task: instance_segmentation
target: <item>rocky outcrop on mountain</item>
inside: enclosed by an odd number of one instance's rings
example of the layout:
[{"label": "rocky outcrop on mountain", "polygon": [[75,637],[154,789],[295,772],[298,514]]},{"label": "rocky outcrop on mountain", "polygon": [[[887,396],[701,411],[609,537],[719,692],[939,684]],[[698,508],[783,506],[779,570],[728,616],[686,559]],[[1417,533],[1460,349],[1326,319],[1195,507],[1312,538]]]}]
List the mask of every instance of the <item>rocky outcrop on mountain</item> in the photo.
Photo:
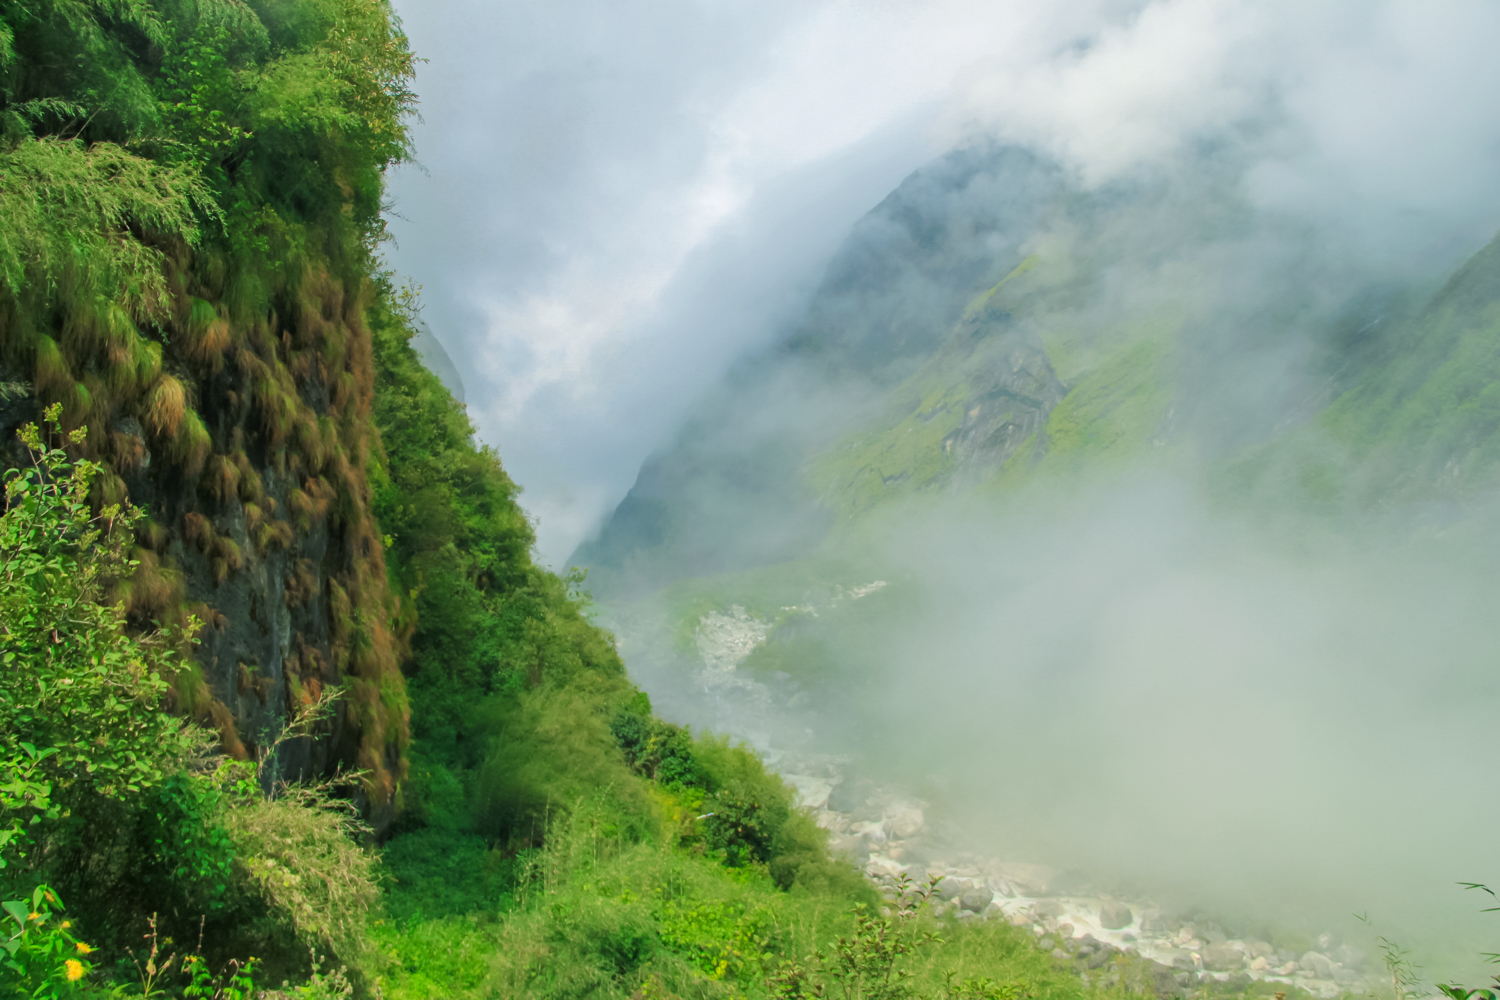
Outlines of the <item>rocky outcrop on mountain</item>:
[{"label": "rocky outcrop on mountain", "polygon": [[[736,570],[796,557],[822,540],[835,520],[805,478],[807,460],[865,422],[883,395],[923,366],[965,318],[976,292],[989,288],[1027,259],[1022,246],[1056,204],[1064,185],[1059,166],[1019,147],[985,145],[950,153],[910,176],[855,226],[831,263],[803,318],[769,352],[743,360],[689,417],[672,444],[644,462],[635,483],[595,537],[581,545],[569,561],[591,567],[590,585],[602,600],[688,576]],[[1037,346],[1018,342],[978,391],[991,394],[947,446],[964,455],[991,455],[1024,438],[1046,414],[1057,386]],[[982,323],[986,334],[1005,319],[999,299]],[[942,434],[960,421],[943,409]],[[930,442],[934,454],[944,454],[941,439]]]},{"label": "rocky outcrop on mountain", "polygon": [[942,449],[957,465],[957,478],[966,482],[976,481],[1008,460],[1024,443],[1041,433],[1050,414],[1067,393],[1043,350],[1019,337],[992,363],[983,367],[973,378],[974,391],[963,403],[959,425],[942,438]]}]

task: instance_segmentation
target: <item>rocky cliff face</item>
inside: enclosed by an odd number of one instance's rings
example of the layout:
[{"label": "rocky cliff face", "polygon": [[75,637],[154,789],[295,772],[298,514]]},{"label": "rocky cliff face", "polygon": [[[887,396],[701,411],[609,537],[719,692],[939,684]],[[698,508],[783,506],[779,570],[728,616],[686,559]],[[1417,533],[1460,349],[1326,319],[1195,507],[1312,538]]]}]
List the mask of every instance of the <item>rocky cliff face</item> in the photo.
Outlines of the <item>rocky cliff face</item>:
[{"label": "rocky cliff face", "polygon": [[56,330],[6,340],[10,374],[35,384],[37,398],[9,406],[2,431],[12,442],[17,425],[35,418],[42,403],[62,402],[65,425],[89,430],[79,454],[106,463],[98,498],[109,503],[127,498],[150,514],[139,534],[138,569],[118,595],[138,627],[157,621],[181,627],[194,615],[202,624],[192,670],[177,679],[179,707],[218,729],[227,749],[239,757],[263,753],[291,719],[334,684],[349,691],[335,716],[319,724],[313,737],[292,740],[278,751],[278,772],[288,778],[326,773],[336,766],[365,769],[377,823],[392,809],[407,725],[395,636],[390,631],[381,539],[370,513],[369,471],[380,446],[370,419],[374,369],[364,315],[369,289],[314,269],[276,289],[258,308],[231,309],[225,281],[204,280],[202,261],[176,260],[170,306],[149,322],[118,312],[66,315]]}]

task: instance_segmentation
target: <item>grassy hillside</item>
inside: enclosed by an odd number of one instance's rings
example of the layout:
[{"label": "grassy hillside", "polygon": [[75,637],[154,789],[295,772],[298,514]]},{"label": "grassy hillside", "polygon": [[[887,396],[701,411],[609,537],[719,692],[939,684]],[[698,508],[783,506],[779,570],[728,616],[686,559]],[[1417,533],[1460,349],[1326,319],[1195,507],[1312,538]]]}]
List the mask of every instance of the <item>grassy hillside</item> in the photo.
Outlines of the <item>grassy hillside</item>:
[{"label": "grassy hillside", "polygon": [[[38,997],[802,997],[837,988],[904,996],[1083,997],[1083,984],[1010,926],[951,927],[921,948],[931,917],[888,918],[857,907],[881,901],[757,757],[721,738],[664,724],[629,679],[612,637],[592,622],[581,576],[558,577],[532,562],[533,532],[497,454],[477,444],[463,408],[417,358],[415,303],[378,264],[384,170],[407,156],[413,57],[388,6],[365,0],[168,0],[108,6],[47,2],[0,9],[0,404],[14,443],[0,528],[0,625],[6,638],[0,700],[0,993]],[[853,966],[819,959],[841,933]]]}]

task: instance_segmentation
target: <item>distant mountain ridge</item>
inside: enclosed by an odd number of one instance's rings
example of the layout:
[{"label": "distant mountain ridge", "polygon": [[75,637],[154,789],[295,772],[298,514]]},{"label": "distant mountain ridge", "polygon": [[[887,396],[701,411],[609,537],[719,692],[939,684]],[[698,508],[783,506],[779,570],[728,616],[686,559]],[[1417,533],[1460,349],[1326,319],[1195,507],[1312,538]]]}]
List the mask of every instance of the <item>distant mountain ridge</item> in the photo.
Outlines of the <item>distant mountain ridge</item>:
[{"label": "distant mountain ridge", "polygon": [[1283,502],[1360,503],[1449,483],[1471,491],[1491,481],[1500,408],[1488,387],[1497,373],[1497,249],[1485,248],[1421,309],[1425,276],[1376,274],[1351,264],[1337,242],[1302,221],[1248,204],[1233,165],[1206,168],[1197,176],[1142,176],[1086,192],[1056,164],[1016,147],[985,146],[949,154],[910,177],[853,228],[800,323],[772,352],[742,362],[694,413],[673,443],[647,460],[634,486],[600,530],[572,556],[604,599],[649,591],[679,579],[731,572],[800,557],[824,542],[829,531],[902,497],[1014,486],[1034,478],[1145,461],[1227,476],[1242,493]]}]

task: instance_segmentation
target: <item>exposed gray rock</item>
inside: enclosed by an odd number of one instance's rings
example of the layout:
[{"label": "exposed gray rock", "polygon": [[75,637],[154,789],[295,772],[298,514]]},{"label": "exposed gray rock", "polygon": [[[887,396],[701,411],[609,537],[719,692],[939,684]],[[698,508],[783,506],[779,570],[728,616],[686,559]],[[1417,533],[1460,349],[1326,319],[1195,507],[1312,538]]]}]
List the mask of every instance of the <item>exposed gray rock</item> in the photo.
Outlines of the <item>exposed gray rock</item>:
[{"label": "exposed gray rock", "polygon": [[832,838],[830,845],[830,851],[836,855],[843,855],[860,856],[868,853],[866,842],[862,837],[855,835],[843,835]]},{"label": "exposed gray rock", "polygon": [[1342,986],[1351,986],[1360,982],[1362,978],[1355,970],[1346,967],[1341,964],[1336,964],[1333,970],[1333,978],[1336,983]]},{"label": "exposed gray rock", "polygon": [[1061,902],[1055,899],[1040,899],[1033,906],[1034,912],[1040,917],[1056,917],[1061,916],[1063,909]]},{"label": "exposed gray rock", "polygon": [[960,906],[965,910],[977,913],[982,911],[991,903],[993,896],[989,889],[973,887],[965,890],[959,897]]},{"label": "exposed gray rock", "polygon": [[988,877],[987,883],[992,890],[1001,896],[1007,898],[1013,898],[1019,894],[1014,886],[1007,880],[998,876],[992,875]]},{"label": "exposed gray rock", "polygon": [[1039,950],[1050,951],[1056,947],[1056,943],[1053,938],[1044,936],[1038,942],[1038,946]]},{"label": "exposed gray rock", "polygon": [[1054,948],[1050,953],[1052,958],[1059,959],[1066,959],[1069,957],[1067,953],[1060,948]]},{"label": "exposed gray rock", "polygon": [[825,808],[832,791],[832,782],[806,774],[782,774],[783,780],[792,786],[796,793],[797,806],[817,811]]},{"label": "exposed gray rock", "polygon": [[1130,925],[1135,920],[1130,905],[1117,901],[1107,901],[1101,905],[1099,918],[1102,927],[1109,929],[1120,929]]},{"label": "exposed gray rock", "polygon": [[1321,952],[1309,951],[1301,956],[1298,960],[1298,965],[1300,969],[1320,979],[1332,979],[1334,962]]},{"label": "exposed gray rock", "polygon": [[1238,949],[1224,942],[1208,944],[1201,952],[1204,965],[1208,970],[1229,972],[1242,969],[1245,963],[1244,954]]},{"label": "exposed gray rock", "polygon": [[904,839],[912,836],[919,832],[924,826],[924,815],[922,809],[914,806],[905,806],[893,810],[886,818],[886,826],[891,836],[900,839]]},{"label": "exposed gray rock", "polygon": [[1269,943],[1262,941],[1253,941],[1248,943],[1247,948],[1250,955],[1255,958],[1265,958],[1269,960],[1275,956],[1275,949]]}]

